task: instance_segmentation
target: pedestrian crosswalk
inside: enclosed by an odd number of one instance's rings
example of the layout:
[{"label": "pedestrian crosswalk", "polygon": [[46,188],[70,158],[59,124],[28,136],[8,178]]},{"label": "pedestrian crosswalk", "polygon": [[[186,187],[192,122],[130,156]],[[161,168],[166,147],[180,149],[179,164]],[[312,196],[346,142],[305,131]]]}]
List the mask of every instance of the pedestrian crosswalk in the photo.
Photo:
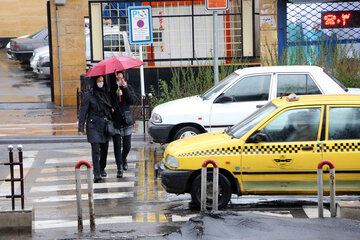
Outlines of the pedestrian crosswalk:
[{"label": "pedestrian crosswalk", "polygon": [[[116,166],[112,151],[110,149],[106,170],[108,174],[103,182],[93,184],[96,221],[97,225],[106,224],[129,223],[174,223],[187,221],[198,214],[198,210],[191,210],[188,206],[190,195],[181,196],[169,195],[163,191],[159,179],[155,178],[154,171],[155,160],[152,147],[142,147],[131,150],[128,160],[129,169],[124,174],[123,179],[116,178]],[[77,148],[53,150],[54,155],[42,159],[37,151],[24,151],[26,189],[25,198],[27,206],[34,209],[35,214],[34,229],[38,230],[60,228],[77,227],[77,214],[75,172],[75,165],[79,160],[91,160],[89,149]],[[88,198],[85,167],[81,171],[82,204],[84,213],[84,226],[89,225],[87,203]],[[251,213],[289,218],[294,218],[292,211],[275,210],[251,211]],[[308,218],[317,218],[317,208],[302,207]],[[2,183],[1,190],[8,189],[7,183]],[[325,208],[325,217],[331,215]],[[231,201],[236,204],[238,197]],[[242,208],[240,212],[250,212]]]}]

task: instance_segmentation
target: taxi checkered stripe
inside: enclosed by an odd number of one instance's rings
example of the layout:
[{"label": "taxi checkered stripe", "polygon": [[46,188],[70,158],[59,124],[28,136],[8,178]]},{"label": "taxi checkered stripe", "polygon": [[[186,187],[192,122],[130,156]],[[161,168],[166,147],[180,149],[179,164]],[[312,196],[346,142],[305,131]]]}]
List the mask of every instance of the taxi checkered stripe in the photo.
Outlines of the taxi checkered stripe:
[{"label": "taxi checkered stripe", "polygon": [[221,148],[199,151],[192,152],[188,153],[180,154],[179,157],[187,157],[202,156],[225,155],[233,155],[240,154],[241,152],[241,146],[235,146],[233,147]]},{"label": "taxi checkered stripe", "polygon": [[267,154],[286,153],[298,153],[299,149],[300,151],[302,147],[306,146],[310,146],[314,147],[314,145],[313,144],[307,145],[299,145],[295,144],[297,145],[276,145],[256,146],[252,145],[248,146],[245,146],[243,151],[245,155],[246,154]]},{"label": "taxi checkered stripe", "polygon": [[323,151],[326,152],[345,152],[356,151],[360,151],[360,142],[353,142],[351,143],[336,143],[330,146],[326,144],[323,145]]}]

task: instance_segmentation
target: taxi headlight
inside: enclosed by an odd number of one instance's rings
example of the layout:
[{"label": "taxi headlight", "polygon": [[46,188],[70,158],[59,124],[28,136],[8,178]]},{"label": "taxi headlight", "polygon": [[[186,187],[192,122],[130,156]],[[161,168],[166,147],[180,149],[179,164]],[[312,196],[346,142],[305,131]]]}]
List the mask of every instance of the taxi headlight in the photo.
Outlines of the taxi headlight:
[{"label": "taxi headlight", "polygon": [[166,165],[167,165],[173,168],[177,168],[179,167],[179,163],[177,158],[176,157],[171,155],[167,155],[165,161]]},{"label": "taxi headlight", "polygon": [[162,119],[160,115],[156,113],[153,113],[151,117],[151,121],[154,123],[162,123]]}]

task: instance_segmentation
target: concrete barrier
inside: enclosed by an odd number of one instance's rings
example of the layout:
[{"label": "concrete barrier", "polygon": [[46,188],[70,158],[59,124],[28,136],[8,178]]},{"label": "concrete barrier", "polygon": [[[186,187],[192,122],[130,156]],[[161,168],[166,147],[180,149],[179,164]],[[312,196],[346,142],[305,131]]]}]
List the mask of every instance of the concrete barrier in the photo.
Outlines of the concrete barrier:
[{"label": "concrete barrier", "polygon": [[31,234],[32,228],[32,223],[34,218],[34,214],[33,210],[17,210],[13,211],[1,211],[0,214],[0,232],[4,233],[8,231],[25,232],[30,232]]},{"label": "concrete barrier", "polygon": [[356,220],[360,220],[360,201],[341,201],[337,202],[337,217],[344,218],[346,218]]}]

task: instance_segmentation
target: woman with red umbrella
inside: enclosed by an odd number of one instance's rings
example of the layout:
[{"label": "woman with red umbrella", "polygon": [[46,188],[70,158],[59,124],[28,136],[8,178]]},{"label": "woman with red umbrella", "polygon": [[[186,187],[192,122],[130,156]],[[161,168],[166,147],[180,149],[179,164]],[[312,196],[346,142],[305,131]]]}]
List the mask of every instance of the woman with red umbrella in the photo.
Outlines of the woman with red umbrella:
[{"label": "woman with red umbrella", "polygon": [[[135,58],[124,56],[115,56],[103,60],[90,69],[86,74],[85,77],[97,76],[110,74],[110,79],[116,72],[116,81],[112,81],[112,85],[110,89],[110,97],[112,100],[114,124],[116,129],[116,133],[113,137],[114,145],[114,152],[118,169],[117,177],[121,178],[123,175],[123,171],[128,169],[126,158],[130,150],[131,144],[131,134],[133,129],[133,125],[135,121],[132,113],[130,110],[129,105],[135,103],[135,95],[124,79],[124,72],[118,72],[128,69],[140,66],[146,64],[142,61]],[[102,176],[106,176],[105,170],[101,169]],[[105,167],[106,163],[106,157],[105,159],[105,164],[100,165]],[[123,145],[123,149],[121,152],[121,145]],[[79,120],[79,130],[80,128],[80,118]],[[103,104],[108,105],[107,103],[103,102]],[[114,88],[115,82],[117,84]],[[96,174],[95,179],[97,178]],[[94,170],[95,175],[95,169]]]},{"label": "woman with red umbrella", "polygon": [[87,141],[91,144],[93,168],[94,178],[94,182],[100,182],[106,175],[105,171],[108,148],[108,143],[109,139],[105,132],[105,125],[107,119],[111,119],[113,110],[111,100],[108,94],[105,89],[104,76],[97,76],[92,89],[86,93],[81,108],[79,116],[79,120],[78,129],[79,134],[84,134],[84,125],[86,120],[86,125]]},{"label": "woman with red umbrella", "polygon": [[114,125],[116,129],[116,133],[113,137],[114,151],[115,158],[117,166],[117,177],[122,179],[123,173],[123,169],[125,172],[128,168],[127,161],[127,156],[131,148],[131,135],[134,127],[135,119],[130,109],[130,105],[134,104],[136,100],[135,94],[132,88],[127,83],[124,78],[124,71],[120,71],[116,73],[116,85],[112,85],[110,93],[114,109],[113,116]]}]

